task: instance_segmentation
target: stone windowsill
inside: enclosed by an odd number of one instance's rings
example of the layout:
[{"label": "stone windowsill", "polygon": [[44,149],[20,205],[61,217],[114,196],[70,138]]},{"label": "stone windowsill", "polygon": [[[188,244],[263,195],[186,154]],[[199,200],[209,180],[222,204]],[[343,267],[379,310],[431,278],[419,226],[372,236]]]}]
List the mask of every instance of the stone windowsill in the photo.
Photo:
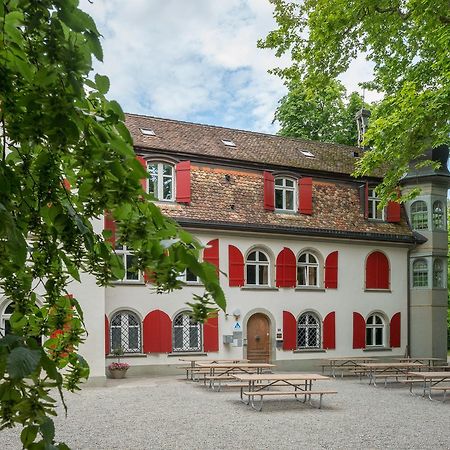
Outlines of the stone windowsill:
[{"label": "stone windowsill", "polygon": [[170,353],[166,355],[169,357],[194,357],[207,356],[207,353],[203,352],[176,352],[174,353]]},{"label": "stone windowsill", "polygon": [[366,289],[368,288],[364,289],[364,292],[375,292],[382,293],[380,292],[385,293],[390,293],[392,292],[391,289]]},{"label": "stone windowsill", "polygon": [[276,291],[280,290],[276,287],[268,286],[249,285],[248,285],[246,285],[241,287],[241,290],[258,291]]},{"label": "stone windowsill", "polygon": [[297,349],[293,351],[294,354],[307,353],[326,353],[326,350],[324,349]]},{"label": "stone windowsill", "polygon": [[317,292],[323,292],[327,291],[325,289],[321,287],[307,286],[297,286],[296,288],[295,286],[295,291],[300,291]]},{"label": "stone windowsill", "polygon": [[364,352],[380,352],[378,351],[385,352],[391,352],[392,350],[391,348],[383,347],[371,347],[363,349]]},{"label": "stone windowsill", "polygon": [[125,353],[122,355],[118,356],[111,354],[106,355],[106,358],[109,359],[116,359],[121,358],[119,359],[128,358],[136,358],[141,357],[146,358],[147,356],[147,354],[143,353]]}]

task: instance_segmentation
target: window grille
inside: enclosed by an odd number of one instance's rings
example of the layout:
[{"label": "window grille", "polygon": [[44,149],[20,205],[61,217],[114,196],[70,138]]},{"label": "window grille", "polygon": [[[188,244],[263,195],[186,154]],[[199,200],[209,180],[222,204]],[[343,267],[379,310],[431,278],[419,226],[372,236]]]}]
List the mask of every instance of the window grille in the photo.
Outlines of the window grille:
[{"label": "window grille", "polygon": [[274,185],[275,183],[275,209],[289,211],[295,211],[296,185],[293,179],[285,178],[275,178]]},{"label": "window grille", "polygon": [[441,201],[435,201],[433,204],[433,225],[434,229],[439,230],[445,230],[445,226],[444,211],[443,205]]},{"label": "window grille", "polygon": [[417,230],[424,229],[428,229],[428,216],[427,205],[425,201],[420,200],[414,202],[411,206],[411,218],[412,228]]},{"label": "window grille", "polygon": [[269,286],[269,269],[270,265],[268,256],[263,252],[259,250],[255,250],[248,254],[246,262],[246,284],[250,285],[254,285]]},{"label": "window grille", "polygon": [[436,288],[443,288],[445,287],[444,282],[444,270],[442,261],[440,259],[436,259],[433,264],[433,287]]},{"label": "window grille", "polygon": [[370,347],[371,346],[384,346],[385,338],[385,326],[383,318],[377,314],[373,314],[367,319],[366,326],[366,346]]},{"label": "window grille", "polygon": [[180,352],[201,351],[202,347],[202,327],[200,323],[194,321],[190,315],[186,312],[182,312],[175,317],[173,323],[173,352]]},{"label": "window grille", "polygon": [[298,260],[297,267],[297,280],[299,286],[318,286],[318,270],[319,266],[317,258],[312,254],[307,252],[300,255]]},{"label": "window grille", "polygon": [[428,265],[426,259],[419,259],[413,262],[413,287],[428,287]]},{"label": "window grille", "polygon": [[320,348],[320,322],[314,314],[310,313],[305,313],[300,316],[298,321],[297,336],[297,348]]},{"label": "window grille", "polygon": [[148,183],[148,192],[154,196],[157,200],[164,201],[174,201],[174,167],[170,164],[159,162],[148,162],[148,169],[149,176]]},{"label": "window grille", "polygon": [[133,313],[129,311],[120,311],[113,316],[110,326],[110,347],[112,352],[116,349],[121,349],[125,353],[141,353],[141,326],[139,318]]}]

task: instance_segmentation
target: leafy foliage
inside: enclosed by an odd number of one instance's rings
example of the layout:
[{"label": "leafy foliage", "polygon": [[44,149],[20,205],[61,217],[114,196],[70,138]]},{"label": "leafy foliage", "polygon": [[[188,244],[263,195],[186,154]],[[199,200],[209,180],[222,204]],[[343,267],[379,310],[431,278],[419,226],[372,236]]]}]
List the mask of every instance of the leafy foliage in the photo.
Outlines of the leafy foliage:
[{"label": "leafy foliage", "polygon": [[289,51],[293,62],[290,67],[273,71],[288,81],[300,80],[318,91],[347,70],[352,60],[360,54],[365,54],[367,59],[375,63],[373,80],[365,86],[385,94],[377,109],[365,138],[365,144],[371,148],[360,161],[355,174],[359,176],[366,175],[382,165],[386,175],[378,190],[384,201],[396,198],[395,186],[408,169],[409,163],[430,148],[450,143],[450,59],[447,52],[450,47],[450,18],[448,0],[437,0],[431,3],[418,0],[360,0],[354,3],[343,0],[269,0],[274,6],[274,16],[279,27],[258,43],[261,47],[274,49],[279,56]]},{"label": "leafy foliage", "polygon": [[102,53],[98,31],[91,17],[79,9],[77,0],[3,0],[0,4],[0,189],[0,286],[5,298],[11,300],[14,307],[10,322],[12,333],[0,339],[0,428],[24,425],[21,437],[23,447],[36,449],[67,448],[65,444],[54,444],[55,429],[50,417],[55,414],[55,401],[50,395],[50,389],[78,390],[80,381],[88,377],[89,367],[77,350],[85,335],[82,310],[78,301],[70,293],[69,283],[81,280],[82,272],[94,276],[100,286],[124,275],[121,259],[115,254],[107,232],[100,232],[100,218],[108,210],[116,222],[121,242],[134,251],[137,270],[150,271],[155,288],[159,292],[181,288],[178,277],[187,267],[204,282],[206,293],[193,304],[196,319],[204,321],[209,311],[204,305],[213,299],[216,307],[225,308],[225,301],[215,270],[197,260],[202,246],[172,220],[164,217],[141,187],[140,180],[148,175],[135,157],[130,135],[124,124],[124,115],[117,102],[105,98],[109,88],[109,78],[98,74],[89,79],[93,56],[101,61]]},{"label": "leafy foliage", "polygon": [[293,80],[288,83],[289,93],[281,99],[274,118],[279,121],[281,126],[279,134],[286,136],[350,145],[357,145],[357,129],[355,119],[355,115],[363,106],[367,107],[359,93],[353,92],[347,99],[345,87],[338,80],[329,80],[328,84],[319,90],[312,86],[299,80]]}]

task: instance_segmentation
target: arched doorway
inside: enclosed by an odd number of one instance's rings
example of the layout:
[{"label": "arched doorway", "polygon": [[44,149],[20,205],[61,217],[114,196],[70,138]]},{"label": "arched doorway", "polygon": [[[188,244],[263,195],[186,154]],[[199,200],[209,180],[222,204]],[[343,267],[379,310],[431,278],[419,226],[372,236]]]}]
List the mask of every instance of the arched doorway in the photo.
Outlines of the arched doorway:
[{"label": "arched doorway", "polygon": [[264,313],[256,313],[249,318],[247,324],[247,358],[252,362],[262,362],[266,363],[270,362],[270,324],[269,319]]}]

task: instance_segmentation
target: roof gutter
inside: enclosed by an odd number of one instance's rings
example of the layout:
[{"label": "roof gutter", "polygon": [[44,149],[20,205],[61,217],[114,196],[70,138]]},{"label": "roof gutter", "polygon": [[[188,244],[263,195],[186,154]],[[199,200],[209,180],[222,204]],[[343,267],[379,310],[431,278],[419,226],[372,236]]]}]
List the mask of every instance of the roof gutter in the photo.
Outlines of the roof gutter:
[{"label": "roof gutter", "polygon": [[189,219],[175,219],[181,226],[202,229],[226,230],[288,235],[297,236],[320,237],[360,240],[364,240],[380,242],[392,242],[414,245],[418,242],[416,235],[389,235],[378,233],[343,231],[328,229],[324,229],[297,227],[282,227],[277,225],[271,226],[255,224],[239,223],[225,222],[201,221]]}]

